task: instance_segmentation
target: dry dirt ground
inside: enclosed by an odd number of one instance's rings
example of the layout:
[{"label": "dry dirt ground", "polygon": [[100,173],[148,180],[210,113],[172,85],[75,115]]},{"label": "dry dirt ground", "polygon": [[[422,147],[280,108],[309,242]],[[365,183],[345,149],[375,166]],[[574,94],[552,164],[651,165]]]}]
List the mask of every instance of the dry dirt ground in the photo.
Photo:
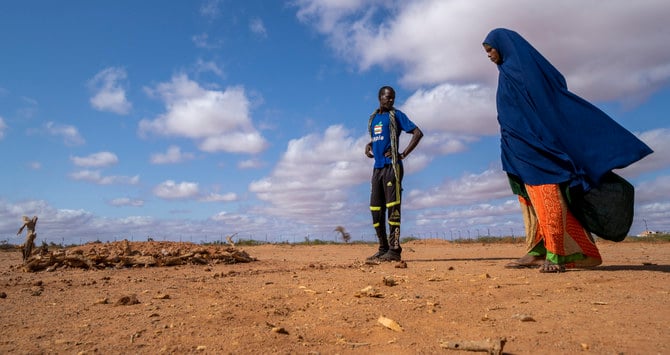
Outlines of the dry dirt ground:
[{"label": "dry dirt ground", "polygon": [[[419,240],[404,244],[405,269],[401,263],[365,264],[363,259],[374,252],[374,246],[361,244],[319,245],[266,245],[237,247],[258,260],[246,263],[217,263],[154,267],[107,268],[93,271],[74,267],[25,273],[19,252],[0,252],[0,354],[359,354],[468,354],[463,349],[472,343],[494,347],[504,337],[504,354],[670,354],[670,243],[598,242],[605,264],[593,270],[572,270],[559,274],[542,274],[535,270],[509,270],[502,266],[523,253],[522,244],[460,244],[438,240]],[[143,249],[142,243],[133,243],[133,249]]]}]

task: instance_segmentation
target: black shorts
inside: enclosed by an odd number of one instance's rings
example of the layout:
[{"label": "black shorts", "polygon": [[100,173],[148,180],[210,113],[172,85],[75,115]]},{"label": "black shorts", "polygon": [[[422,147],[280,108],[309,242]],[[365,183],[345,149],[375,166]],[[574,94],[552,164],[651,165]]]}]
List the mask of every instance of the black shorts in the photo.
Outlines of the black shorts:
[{"label": "black shorts", "polygon": [[398,172],[398,177],[396,178],[393,167],[390,163],[381,168],[374,168],[371,180],[371,185],[370,208],[387,208],[395,205],[399,205],[401,200],[403,169],[401,164],[397,164]]}]

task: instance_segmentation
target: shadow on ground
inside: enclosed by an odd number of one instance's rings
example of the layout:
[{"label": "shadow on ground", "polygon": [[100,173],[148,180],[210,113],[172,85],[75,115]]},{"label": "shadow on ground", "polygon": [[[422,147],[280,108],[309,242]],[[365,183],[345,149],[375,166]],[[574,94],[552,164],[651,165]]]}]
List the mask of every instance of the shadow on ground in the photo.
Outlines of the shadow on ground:
[{"label": "shadow on ground", "polygon": [[646,264],[641,265],[610,265],[600,266],[594,269],[596,270],[603,271],[621,271],[625,270],[630,271],[652,271],[668,273],[670,272],[670,265]]}]

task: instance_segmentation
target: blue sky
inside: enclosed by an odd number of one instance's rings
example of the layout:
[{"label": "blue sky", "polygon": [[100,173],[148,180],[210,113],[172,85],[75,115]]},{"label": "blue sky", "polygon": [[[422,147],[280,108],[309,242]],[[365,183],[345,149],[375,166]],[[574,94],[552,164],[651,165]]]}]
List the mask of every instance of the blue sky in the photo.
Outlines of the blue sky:
[{"label": "blue sky", "polygon": [[375,241],[368,206],[372,161],[364,156],[368,114],[377,107],[377,89],[386,84],[396,88],[398,106],[426,133],[423,141],[405,162],[402,236],[449,238],[522,234],[523,226],[517,200],[510,191],[500,166],[498,129],[494,100],[497,71],[480,46],[483,39],[492,28],[505,27],[519,31],[564,74],[571,90],[600,107],[656,151],[652,155],[619,172],[636,185],[636,217],[631,232],[670,230],[670,129],[670,52],[664,44],[670,36],[667,21],[669,1],[641,1],[632,6],[624,0],[513,1],[433,0],[411,1],[307,0],[285,1],[82,1],[57,2],[30,0],[0,3],[0,164],[0,239],[20,244],[24,236],[16,236],[23,215],[39,216],[37,241],[74,243],[127,239],[214,241],[236,233],[236,238],[297,242],[307,239],[336,240],[335,226],[344,226],[355,240]]}]

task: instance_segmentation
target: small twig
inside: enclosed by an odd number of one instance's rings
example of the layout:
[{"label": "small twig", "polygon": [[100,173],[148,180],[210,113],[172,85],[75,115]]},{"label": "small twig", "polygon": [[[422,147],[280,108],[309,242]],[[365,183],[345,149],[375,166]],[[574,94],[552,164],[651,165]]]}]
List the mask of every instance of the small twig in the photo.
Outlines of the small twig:
[{"label": "small twig", "polygon": [[226,236],[227,243],[232,247],[233,247],[234,249],[235,245],[232,239],[234,236],[238,234],[239,233],[234,233],[234,234],[230,236]]},{"label": "small twig", "polygon": [[478,352],[486,352],[492,355],[502,355],[503,347],[506,342],[506,338],[501,338],[497,339],[487,339],[483,341],[441,341],[440,347],[455,350],[460,350]]}]

